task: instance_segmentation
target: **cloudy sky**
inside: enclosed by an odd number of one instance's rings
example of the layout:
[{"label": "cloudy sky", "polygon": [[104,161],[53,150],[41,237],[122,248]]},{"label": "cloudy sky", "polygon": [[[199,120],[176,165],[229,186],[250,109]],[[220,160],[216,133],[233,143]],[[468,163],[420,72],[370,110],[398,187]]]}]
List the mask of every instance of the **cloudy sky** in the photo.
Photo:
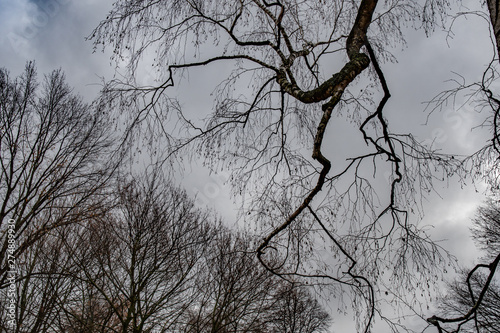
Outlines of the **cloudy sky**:
[{"label": "cloudy sky", "polygon": [[68,81],[78,93],[90,99],[96,96],[99,87],[92,86],[100,82],[99,77],[107,76],[109,78],[113,73],[107,56],[100,52],[93,54],[93,49],[91,43],[85,40],[94,27],[111,7],[112,1],[90,0],[86,1],[64,0],[0,0],[0,25],[2,33],[0,37],[0,57],[1,65],[9,69],[12,75],[21,73],[27,60],[36,60],[39,74],[50,72],[51,70],[61,68],[66,72]]},{"label": "cloudy sky", "polygon": [[[470,128],[481,123],[481,116],[466,108],[457,113],[434,113],[425,126],[427,114],[423,102],[429,100],[446,87],[451,88],[447,80],[456,77],[454,72],[459,73],[469,80],[477,80],[491,57],[491,46],[488,36],[488,24],[478,17],[458,18],[451,37],[446,31],[438,30],[428,38],[423,31],[408,30],[408,46],[403,49],[399,46],[393,51],[399,62],[383,64],[393,97],[387,111],[393,130],[400,133],[414,132],[423,140],[435,140],[437,147],[450,152],[470,153],[482,145],[487,137],[479,130],[471,132]],[[10,70],[12,76],[20,74],[27,60],[36,60],[39,75],[61,67],[66,73],[68,82],[80,94],[89,101],[95,97],[99,90],[100,77],[111,78],[114,72],[108,55],[99,51],[93,54],[92,44],[84,39],[111,8],[112,0],[0,0],[0,65]],[[459,186],[451,182],[448,187],[444,184],[437,184],[441,197],[435,195],[428,199],[423,223],[432,224],[434,228],[433,234],[436,239],[448,239],[443,244],[464,263],[471,264],[478,256],[468,235],[469,219],[484,196],[482,186],[460,190]],[[230,220],[235,214],[228,207],[228,185],[224,183],[227,177],[211,175],[196,168],[196,172],[185,183],[190,194],[198,194],[199,203],[213,206]]]}]

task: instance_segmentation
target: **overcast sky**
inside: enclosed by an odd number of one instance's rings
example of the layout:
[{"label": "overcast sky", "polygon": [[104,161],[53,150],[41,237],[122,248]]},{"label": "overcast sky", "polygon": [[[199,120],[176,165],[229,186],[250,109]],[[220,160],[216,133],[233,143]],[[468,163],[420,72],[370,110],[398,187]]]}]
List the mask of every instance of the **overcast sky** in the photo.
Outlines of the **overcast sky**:
[{"label": "overcast sky", "polygon": [[36,60],[39,75],[61,67],[66,72],[68,81],[78,93],[90,99],[94,98],[100,88],[91,85],[101,82],[99,77],[104,76],[110,77],[113,72],[108,57],[100,52],[93,54],[93,49],[91,43],[85,40],[92,30],[111,7],[112,1],[100,0],[87,0],[83,1],[69,0],[0,0],[0,26],[1,30],[0,43],[0,57],[1,65],[9,69],[12,75],[21,73],[27,60]]},{"label": "overcast sky", "polygon": [[[471,80],[478,78],[491,56],[491,47],[488,37],[488,25],[479,18],[470,17],[456,21],[453,39],[446,39],[446,32],[438,31],[428,39],[422,31],[409,31],[408,48],[393,50],[399,62],[383,65],[393,97],[386,111],[393,131],[402,133],[411,131],[418,134],[422,140],[433,139],[437,134],[440,139],[436,144],[440,147],[451,152],[469,153],[483,144],[486,137],[480,130],[471,132],[470,127],[480,122],[481,117],[466,108],[454,118],[445,113],[432,114],[429,125],[425,126],[426,114],[422,102],[430,99],[445,87],[451,88],[444,82],[457,72]],[[96,96],[99,88],[100,77],[111,78],[114,73],[108,55],[100,52],[93,53],[92,46],[85,38],[110,9],[112,0],[0,0],[0,65],[10,70],[12,76],[20,74],[27,60],[36,60],[39,75],[61,67],[66,73],[69,84],[89,101]],[[469,237],[469,218],[484,197],[482,186],[478,186],[479,194],[472,187],[462,191],[458,185],[451,183],[450,189],[438,184],[442,199],[435,195],[427,201],[424,222],[435,226],[435,239],[451,239],[444,245],[465,263],[470,264],[477,256]],[[229,218],[234,215],[227,209],[228,191],[224,176],[210,176],[206,172],[193,174],[186,183],[190,194],[199,193],[199,203],[213,205]]]}]

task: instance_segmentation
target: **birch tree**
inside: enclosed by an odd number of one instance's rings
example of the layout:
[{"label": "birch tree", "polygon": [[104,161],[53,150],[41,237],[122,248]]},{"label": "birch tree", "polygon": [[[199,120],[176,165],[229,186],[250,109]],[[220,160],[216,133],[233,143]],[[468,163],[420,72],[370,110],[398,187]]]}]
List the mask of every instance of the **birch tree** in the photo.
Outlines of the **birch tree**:
[{"label": "birch tree", "polygon": [[[402,326],[382,313],[382,303],[415,305],[416,299],[401,301],[418,288],[429,289],[444,269],[447,256],[418,224],[419,203],[433,188],[434,181],[453,175],[461,177],[468,172],[456,157],[434,151],[409,134],[394,134],[385,113],[391,94],[383,69],[384,62],[392,59],[388,45],[405,42],[402,26],[411,25],[431,32],[449,8],[448,1],[335,1],[331,2],[282,0],[200,1],[195,0],[150,2],[121,0],[116,2],[108,15],[90,35],[96,46],[112,48],[117,63],[126,65],[124,75],[106,84],[101,99],[129,118],[127,137],[149,131],[145,140],[154,152],[158,146],[166,147],[165,160],[201,157],[213,171],[228,170],[234,195],[241,198],[241,217],[248,225],[260,227],[262,241],[254,247],[257,258],[268,271],[290,281],[298,278],[323,287],[340,300],[339,309],[349,306],[357,319],[357,331],[369,332],[376,317],[386,322],[393,331],[400,331]],[[185,101],[194,100],[202,91],[178,91],[175,86],[188,87],[187,78],[212,66],[219,69],[220,81],[203,81],[208,90],[213,89],[213,105],[192,110],[183,107]],[[339,121],[347,122],[354,133],[348,156],[335,155],[347,148],[346,139],[331,129]]]}]

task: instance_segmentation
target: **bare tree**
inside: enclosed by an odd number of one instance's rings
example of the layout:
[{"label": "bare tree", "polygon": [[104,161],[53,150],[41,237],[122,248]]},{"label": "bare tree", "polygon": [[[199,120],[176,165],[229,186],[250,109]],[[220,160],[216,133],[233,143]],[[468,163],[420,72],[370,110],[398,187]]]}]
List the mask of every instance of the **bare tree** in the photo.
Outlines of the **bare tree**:
[{"label": "bare tree", "polygon": [[121,332],[121,323],[114,313],[114,309],[108,305],[108,301],[103,297],[99,291],[90,284],[77,279],[72,279],[72,291],[64,301],[59,304],[58,309],[58,313],[52,327],[52,332],[87,333],[85,332],[102,333]]},{"label": "bare tree", "polygon": [[238,235],[218,225],[212,214],[194,209],[192,200],[164,179],[158,170],[152,174],[120,181],[120,187],[109,197],[104,210],[87,214],[90,218],[53,229],[23,252],[17,284],[19,297],[16,307],[16,328],[8,327],[6,313],[2,313],[1,328],[15,332],[180,332],[264,332],[281,331],[281,327],[289,327],[288,331],[305,332],[320,332],[329,326],[329,317],[307,292],[282,281],[258,263],[252,251],[254,242],[250,236]]},{"label": "bare tree", "polygon": [[455,331],[474,332],[500,332],[500,288],[498,284],[498,275],[500,260],[500,207],[497,202],[491,200],[484,206],[479,208],[474,222],[473,237],[476,242],[485,253],[485,263],[477,264],[471,271],[463,270],[459,278],[448,285],[447,295],[441,301],[440,308],[443,315],[429,318],[429,322],[435,325],[439,332],[446,332],[452,327],[456,327]]},{"label": "bare tree", "polygon": [[74,95],[65,81],[63,73],[59,70],[47,75],[41,85],[37,83],[35,65],[31,62],[26,65],[25,73],[13,80],[5,69],[0,70],[0,253],[0,289],[7,287],[6,279],[9,268],[7,258],[21,258],[24,252],[51,230],[69,223],[75,223],[88,217],[85,213],[96,211],[91,206],[98,205],[101,200],[97,199],[117,164],[112,154],[112,138],[110,129],[111,123],[101,106],[85,104],[80,97]]},{"label": "bare tree", "polygon": [[[497,314],[499,304],[498,291],[498,266],[500,262],[500,214],[498,203],[490,199],[484,207],[480,207],[474,222],[473,238],[486,254],[485,262],[478,264],[469,271],[463,269],[459,278],[448,284],[448,293],[441,301],[440,307],[442,316],[435,315],[427,320],[436,327],[439,332],[455,329],[455,331],[496,332],[500,329],[497,324],[499,318]],[[484,71],[479,82],[468,83],[464,81],[458,82],[457,87],[440,93],[431,101],[435,108],[440,108],[449,101],[456,98],[460,94],[465,93],[479,111],[486,110],[490,115],[483,124],[492,134],[491,140],[480,150],[463,161],[470,164],[471,173],[482,174],[484,179],[488,184],[493,196],[496,197],[500,188],[498,174],[500,164],[498,160],[500,152],[500,133],[499,129],[500,111],[500,99],[494,85],[498,82],[498,67],[500,63],[500,8],[497,1],[487,0],[487,12],[468,12],[462,13],[458,16],[477,15],[488,23],[490,30],[490,36],[493,48],[491,60]]]},{"label": "bare tree", "polygon": [[199,275],[195,295],[196,300],[186,313],[182,327],[182,331],[195,333],[250,332],[324,332],[329,328],[330,320],[329,316],[314,298],[310,296],[303,286],[295,285],[278,278],[259,264],[252,250],[254,245],[253,236],[246,234],[237,234],[230,230],[220,229],[209,247]]},{"label": "bare tree", "polygon": [[[73,259],[77,280],[81,282],[81,288],[69,298],[64,306],[67,319],[66,327],[92,324],[96,332],[171,332],[177,323],[177,318],[185,311],[192,301],[193,281],[198,273],[198,262],[207,249],[216,221],[212,214],[195,209],[192,202],[183,191],[177,189],[156,172],[143,176],[121,181],[121,185],[116,194],[116,204],[110,212],[89,222],[76,236],[78,241],[68,241],[65,246]],[[101,315],[99,321],[95,322],[97,315]]]},{"label": "bare tree", "polygon": [[[341,297],[350,292],[360,331],[368,332],[376,315],[388,319],[380,313],[381,290],[387,290],[401,298],[416,288],[432,283],[442,270],[444,259],[440,248],[418,227],[410,213],[417,207],[420,198],[433,190],[433,180],[461,173],[462,164],[455,156],[435,153],[412,136],[391,133],[384,110],[390,97],[389,85],[383,73],[380,61],[391,57],[384,46],[403,39],[402,24],[408,22],[431,30],[447,9],[448,1],[335,1],[331,2],[282,0],[202,1],[195,0],[148,2],[118,0],[106,19],[100,23],[91,36],[97,46],[101,44],[113,48],[116,60],[129,62],[124,79],[111,81],[104,89],[102,99],[130,115],[130,134],[144,122],[152,133],[148,138],[164,137],[169,148],[166,158],[186,153],[185,147],[194,147],[212,169],[228,168],[233,174],[234,193],[244,197],[242,216],[253,225],[262,226],[263,240],[256,248],[257,257],[266,269],[286,279],[303,278],[330,288],[334,295]],[[171,87],[202,67],[219,63],[226,76],[214,85],[214,108],[203,113],[184,109]],[[360,144],[351,154],[332,162],[335,152],[344,146],[345,138],[336,136],[327,129],[336,117],[344,117],[354,125]],[[143,71],[149,72],[156,80],[140,85]],[[392,330],[399,331],[401,327],[389,320]],[[189,99],[199,92],[190,92]],[[326,249],[327,256],[317,249]]]},{"label": "bare tree", "polygon": [[[17,260],[17,272],[16,287],[15,291],[18,296],[13,304],[15,312],[11,312],[9,307],[3,306],[0,310],[0,328],[5,332],[50,332],[58,317],[59,303],[63,301],[72,290],[71,281],[61,274],[69,259],[67,255],[61,250],[62,241],[49,233],[45,235],[26,250]],[[12,302],[5,289],[0,294],[2,305],[7,305]],[[65,228],[58,228],[59,233]],[[16,316],[9,316],[10,312]],[[64,232],[59,235],[64,236]],[[10,323],[12,319],[14,324]]]},{"label": "bare tree", "polygon": [[[67,225],[50,233],[58,240],[54,245],[58,247],[53,250],[69,259],[55,269],[46,271],[40,278],[50,281],[54,279],[64,279],[67,287],[63,297],[58,297],[57,302],[54,307],[55,316],[52,320],[44,319],[50,326],[50,332],[71,332],[78,333],[91,332],[108,333],[121,331],[121,325],[115,314],[115,308],[109,306],[109,301],[93,283],[88,283],[87,276],[91,276],[94,283],[103,280],[103,273],[95,263],[96,253],[91,250],[101,246],[100,255],[111,245],[115,243],[102,243],[103,239],[111,241],[111,236],[104,234],[99,236],[102,238],[93,237],[93,241],[102,241],[91,246],[86,242],[91,225],[95,225],[96,221],[106,222],[105,216],[115,207],[107,207],[108,211],[93,215],[93,218],[82,223]],[[83,264],[89,265],[85,272],[81,272],[82,254],[87,255]],[[28,275],[28,279],[34,280],[33,276]],[[108,229],[104,228],[98,229],[103,232]],[[45,242],[50,243],[51,239],[49,237]],[[108,200],[107,204],[111,204]],[[34,274],[36,278],[38,274]]]},{"label": "bare tree", "polygon": [[[456,327],[459,332],[500,332],[500,287],[497,280],[488,281],[490,276],[483,271],[475,270],[471,275],[469,271],[464,271],[458,279],[448,285],[446,296],[441,301],[439,305],[441,311],[445,317],[439,326],[442,332],[444,328],[451,327]],[[454,321],[446,321],[446,319],[461,319]],[[479,297],[481,297],[480,303],[478,303]]]},{"label": "bare tree", "polygon": [[304,333],[327,332],[331,321],[331,317],[323,308],[316,299],[314,299],[304,287],[299,284],[293,283],[287,283],[282,285],[274,297],[276,302],[267,317],[269,327],[268,331],[278,333],[278,332],[289,333],[295,332],[300,333]]},{"label": "bare tree", "polygon": [[258,266],[255,257],[250,251],[250,238],[242,235],[234,235],[231,231],[222,229],[217,232],[217,236],[209,246],[210,250],[206,252],[204,266],[198,279],[196,293],[197,297],[186,317],[185,332],[213,332],[261,332],[265,326],[264,318],[274,305],[272,301],[273,290],[278,287],[278,280],[269,272]]}]

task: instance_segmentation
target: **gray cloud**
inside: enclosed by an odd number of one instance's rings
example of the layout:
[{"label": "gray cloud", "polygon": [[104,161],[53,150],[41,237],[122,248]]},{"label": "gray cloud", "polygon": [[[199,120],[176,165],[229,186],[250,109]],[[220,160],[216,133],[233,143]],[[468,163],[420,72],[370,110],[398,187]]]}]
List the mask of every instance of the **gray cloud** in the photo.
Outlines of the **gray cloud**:
[{"label": "gray cloud", "polygon": [[92,54],[92,44],[85,39],[110,7],[111,1],[39,0],[21,0],[14,3],[4,4],[2,9],[0,29],[3,33],[1,39],[0,59],[1,65],[18,74],[24,67],[25,61],[36,60],[39,73],[46,73],[57,68],[61,68],[66,72],[68,81],[81,94],[90,100],[98,93],[98,87],[88,86],[99,82],[98,76],[111,76],[112,71],[109,66],[108,56],[100,53]]},{"label": "gray cloud", "polygon": [[[472,18],[466,22],[457,22],[454,29],[454,38],[447,43],[447,33],[438,31],[427,39],[423,31],[408,31],[408,48],[402,51],[393,50],[399,62],[382,64],[393,96],[387,106],[387,114],[391,128],[396,132],[402,133],[411,131],[423,140],[429,140],[439,149],[461,152],[465,150],[469,153],[483,145],[488,136],[479,130],[471,133],[470,128],[482,122],[484,116],[467,109],[457,113],[451,105],[441,113],[437,112],[430,116],[428,124],[424,126],[427,119],[422,102],[430,99],[450,83],[443,83],[457,72],[469,80],[476,80],[491,57],[491,48],[487,33],[488,28],[483,21]],[[55,68],[61,68],[66,72],[69,83],[89,100],[96,96],[99,87],[91,84],[99,83],[99,76],[110,78],[113,73],[108,54],[93,53],[92,44],[85,39],[110,8],[112,1],[84,0],[19,0],[0,3],[0,66],[7,67],[14,75],[20,73],[28,60],[36,60],[39,73],[46,73]],[[438,183],[443,200],[433,196],[425,205],[427,213],[423,222],[435,226],[434,239],[449,239],[443,244],[461,259],[469,263],[479,256],[470,240],[468,232],[469,218],[483,198],[481,193],[477,194],[473,188],[461,192],[455,183],[449,189]],[[198,174],[185,182],[191,194],[198,193],[199,202],[210,203],[216,202],[215,206],[222,209],[231,205],[227,197],[228,189],[220,179],[205,175],[205,181]],[[355,130],[339,120],[334,128],[347,132]],[[350,152],[353,148],[346,145],[344,149]],[[226,216],[233,214],[227,210]]]}]

